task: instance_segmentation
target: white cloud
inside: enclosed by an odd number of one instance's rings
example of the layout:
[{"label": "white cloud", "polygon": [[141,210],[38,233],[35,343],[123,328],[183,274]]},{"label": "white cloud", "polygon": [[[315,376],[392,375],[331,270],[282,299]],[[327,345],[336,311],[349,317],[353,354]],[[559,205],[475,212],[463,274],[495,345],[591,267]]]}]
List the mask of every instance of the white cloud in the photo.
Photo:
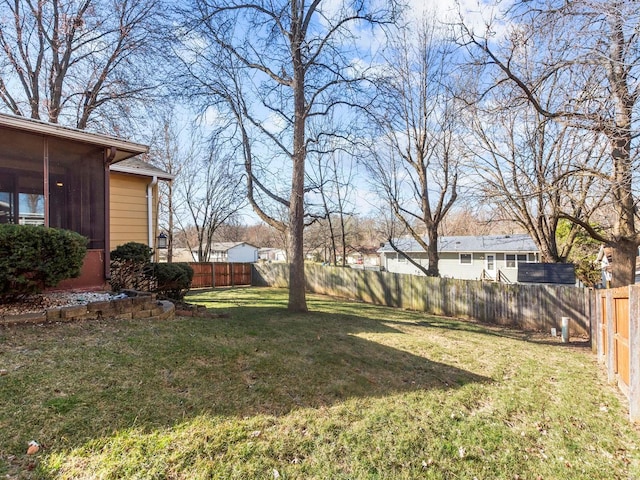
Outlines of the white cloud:
[{"label": "white cloud", "polygon": [[200,125],[204,127],[211,127],[216,128],[225,125],[228,121],[226,115],[220,112],[218,108],[214,106],[209,106],[204,113],[200,116]]},{"label": "white cloud", "polygon": [[493,1],[481,0],[408,0],[409,10],[408,18],[419,19],[427,15],[434,14],[437,20],[446,24],[458,23],[462,20],[469,29],[481,35],[487,30],[487,26],[491,25],[494,38],[504,36],[508,26],[500,19],[502,10],[511,6],[512,1],[502,2],[498,8]]}]

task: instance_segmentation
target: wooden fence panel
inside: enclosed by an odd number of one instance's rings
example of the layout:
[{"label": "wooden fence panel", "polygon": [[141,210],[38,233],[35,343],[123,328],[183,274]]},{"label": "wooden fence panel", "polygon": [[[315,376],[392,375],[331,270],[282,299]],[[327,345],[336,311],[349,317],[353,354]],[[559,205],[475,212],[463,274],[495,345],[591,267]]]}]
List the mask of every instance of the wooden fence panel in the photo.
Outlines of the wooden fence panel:
[{"label": "wooden fence panel", "polygon": [[629,382],[629,300],[628,295],[625,297],[620,297],[614,298],[614,359],[615,373],[619,374],[619,379],[624,385],[628,390]]},{"label": "wooden fence panel", "polygon": [[231,269],[228,263],[222,262],[214,262],[214,287],[225,286],[231,286]]},{"label": "wooden fence panel", "polygon": [[188,262],[194,271],[194,276],[192,282],[192,288],[201,288],[227,286],[252,285],[252,267],[250,263],[203,262]]},{"label": "wooden fence panel", "polygon": [[[560,328],[561,317],[570,316],[572,334],[589,335],[589,319],[587,315],[588,298],[584,289],[562,286],[507,284],[416,276],[325,266],[309,265],[305,267],[306,285],[310,292],[338,296],[380,305],[424,311],[430,314],[476,319],[484,322],[516,326],[526,329],[550,331],[552,327]],[[288,286],[288,264],[254,264],[254,285],[284,287]]]},{"label": "wooden fence panel", "polygon": [[194,272],[194,276],[192,282],[192,288],[198,288],[209,287],[213,286],[213,265],[210,263],[200,263],[190,262],[189,265],[193,268]]},{"label": "wooden fence panel", "polygon": [[601,355],[606,356],[607,354],[607,310],[606,306],[607,304],[607,300],[605,296],[600,298],[601,312],[600,318],[601,340],[601,349],[602,347]]},{"label": "wooden fence panel", "polygon": [[594,335],[601,338],[596,339],[596,353],[599,361],[605,363],[609,382],[617,385],[626,396],[629,401],[629,418],[635,422],[640,422],[640,330],[639,326],[640,316],[640,286],[633,285],[614,289],[599,290],[594,294],[596,306],[595,319],[593,326]]},{"label": "wooden fence panel", "polygon": [[232,273],[232,286],[240,286],[251,285],[251,275],[252,269],[250,263],[231,263]]}]

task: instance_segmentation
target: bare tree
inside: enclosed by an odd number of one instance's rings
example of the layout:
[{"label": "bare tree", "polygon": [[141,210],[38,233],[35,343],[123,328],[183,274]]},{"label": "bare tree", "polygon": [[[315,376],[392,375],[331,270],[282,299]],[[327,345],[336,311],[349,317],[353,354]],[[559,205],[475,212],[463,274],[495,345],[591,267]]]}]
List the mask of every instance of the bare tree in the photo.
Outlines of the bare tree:
[{"label": "bare tree", "polygon": [[340,257],[342,267],[346,265],[350,219],[353,214],[351,200],[353,192],[354,172],[354,163],[348,160],[346,155],[337,150],[332,149],[329,153],[316,155],[309,172],[311,189],[316,193],[321,204],[322,219],[319,220],[320,232],[326,232],[326,247],[329,254],[324,260],[337,266]]},{"label": "bare tree", "polygon": [[503,233],[508,234],[516,233],[521,231],[521,227],[510,220],[504,218],[493,208],[486,208],[475,195],[468,195],[464,202],[457,202],[440,225],[440,235],[447,236],[477,236]]},{"label": "bare tree", "polygon": [[246,204],[240,167],[233,161],[234,152],[226,150],[224,145],[210,143],[203,154],[201,149],[193,149],[185,156],[180,177],[176,183],[175,195],[179,206],[176,212],[176,221],[182,230],[186,231],[191,227],[195,229],[195,238],[185,235],[188,250],[197,252],[198,261],[205,262],[209,261],[211,252],[211,244],[218,229],[236,214]]},{"label": "bare tree", "polygon": [[[638,96],[640,92],[640,67],[638,31],[640,27],[640,16],[635,2],[619,0],[604,2],[581,0],[570,2],[551,0],[544,4],[517,0],[500,20],[503,35],[496,36],[497,22],[489,22],[487,30],[479,34],[468,24],[461,22],[461,41],[475,58],[475,65],[483,68],[478,73],[480,98],[496,86],[509,83],[541,116],[601,135],[606,140],[610,158],[609,168],[599,171],[583,171],[607,179],[611,191],[609,207],[612,213],[613,228],[607,232],[596,231],[585,219],[566,214],[567,218],[583,227],[593,238],[606,243],[613,248],[613,286],[621,286],[634,282],[635,263],[640,237],[636,227],[636,202],[633,187],[633,179],[637,161],[637,134]],[[552,86],[558,93],[551,104],[545,103],[546,94]]]},{"label": "bare tree", "polygon": [[482,201],[498,211],[501,217],[515,222],[530,235],[541,253],[541,260],[547,263],[566,262],[576,237],[583,229],[576,223],[570,223],[560,242],[557,233],[560,220],[567,215],[589,222],[593,212],[600,208],[607,194],[607,190],[596,176],[582,174],[586,171],[601,171],[606,153],[598,135],[580,135],[574,128],[550,120],[525,104],[520,106],[513,99],[500,102],[497,87],[486,101],[492,108],[483,112],[477,104],[467,123],[471,128],[467,143],[478,180],[477,190]]},{"label": "bare tree", "polygon": [[[173,181],[179,181],[183,169],[186,154],[180,140],[180,136],[184,131],[184,127],[178,127],[175,118],[175,108],[168,108],[161,112],[157,121],[157,125],[153,132],[150,142],[150,149],[147,156],[152,163],[178,179]],[[174,193],[174,182],[160,182],[159,187],[159,221],[163,223],[167,238],[167,262],[171,263],[173,259],[173,251],[175,244],[175,217],[178,207]]]},{"label": "bare tree", "polygon": [[[290,283],[288,308],[292,311],[306,311],[304,270],[305,170],[309,146],[315,139],[308,134],[310,125],[316,120],[338,110],[343,115],[355,103],[352,94],[365,77],[355,61],[368,56],[359,54],[355,40],[358,34],[368,34],[367,28],[395,20],[395,2],[376,2],[349,0],[341,3],[293,0],[257,0],[246,2],[239,0],[193,0],[193,10],[186,13],[192,19],[182,48],[187,49],[181,56],[191,75],[197,89],[225,102],[238,124],[238,134],[243,143],[249,202],[260,217],[269,224],[288,233],[290,252]],[[285,223],[280,222],[260,200],[285,206],[289,212]],[[324,131],[323,136],[337,133]]]},{"label": "bare tree", "polygon": [[151,61],[159,28],[159,0],[3,0],[0,4],[0,101],[11,113],[56,123],[65,123],[81,129],[87,128],[92,120],[107,125],[114,124],[114,112],[132,114],[132,102],[148,100],[150,91],[154,88]]},{"label": "bare tree", "polygon": [[[381,85],[383,109],[379,122],[383,133],[381,143],[385,146],[376,145],[373,159],[368,166],[374,180],[389,203],[392,212],[402,226],[428,254],[428,267],[417,265],[427,276],[439,276],[438,232],[440,224],[457,199],[459,187],[458,178],[461,166],[459,150],[456,143],[458,114],[454,95],[451,90],[451,44],[443,37],[444,33],[438,26],[434,16],[426,15],[406,29],[394,41],[388,60],[388,71]],[[387,239],[393,247],[393,237]]]}]

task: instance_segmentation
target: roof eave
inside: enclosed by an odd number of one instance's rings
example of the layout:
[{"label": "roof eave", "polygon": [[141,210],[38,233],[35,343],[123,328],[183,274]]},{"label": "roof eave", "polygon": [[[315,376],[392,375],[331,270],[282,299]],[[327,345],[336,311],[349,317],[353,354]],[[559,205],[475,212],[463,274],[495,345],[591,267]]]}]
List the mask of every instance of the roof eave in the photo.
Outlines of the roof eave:
[{"label": "roof eave", "polygon": [[173,174],[157,171],[144,169],[133,167],[122,166],[116,163],[110,167],[110,170],[116,172],[148,177],[156,177],[161,180],[172,181],[177,177]]},{"label": "roof eave", "polygon": [[0,114],[0,127],[4,127],[78,142],[101,146],[106,148],[113,147],[117,152],[113,162],[118,162],[134,156],[148,152],[149,147],[145,145],[101,134],[93,133],[88,132],[42,121],[12,115]]}]

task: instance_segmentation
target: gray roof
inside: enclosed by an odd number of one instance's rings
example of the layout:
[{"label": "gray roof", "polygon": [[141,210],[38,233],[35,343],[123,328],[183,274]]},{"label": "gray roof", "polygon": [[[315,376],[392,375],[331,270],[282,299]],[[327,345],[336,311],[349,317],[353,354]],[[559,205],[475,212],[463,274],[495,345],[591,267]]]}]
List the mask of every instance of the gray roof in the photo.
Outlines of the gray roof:
[{"label": "gray roof", "polygon": [[[531,252],[537,252],[538,248],[528,234],[513,234],[509,235],[469,236],[449,236],[439,237],[438,241],[439,245],[438,252],[466,252],[470,253],[477,252],[495,253],[500,252],[516,252],[520,253]],[[394,240],[394,244],[402,251],[407,252],[424,252],[423,248],[417,243],[413,237],[405,237]],[[394,252],[394,249],[386,242],[377,252],[382,253]]]},{"label": "gray roof", "polygon": [[110,166],[110,170],[122,173],[127,173],[144,176],[153,177],[155,176],[163,180],[173,180],[175,176],[139,158],[133,157],[114,164]]}]

